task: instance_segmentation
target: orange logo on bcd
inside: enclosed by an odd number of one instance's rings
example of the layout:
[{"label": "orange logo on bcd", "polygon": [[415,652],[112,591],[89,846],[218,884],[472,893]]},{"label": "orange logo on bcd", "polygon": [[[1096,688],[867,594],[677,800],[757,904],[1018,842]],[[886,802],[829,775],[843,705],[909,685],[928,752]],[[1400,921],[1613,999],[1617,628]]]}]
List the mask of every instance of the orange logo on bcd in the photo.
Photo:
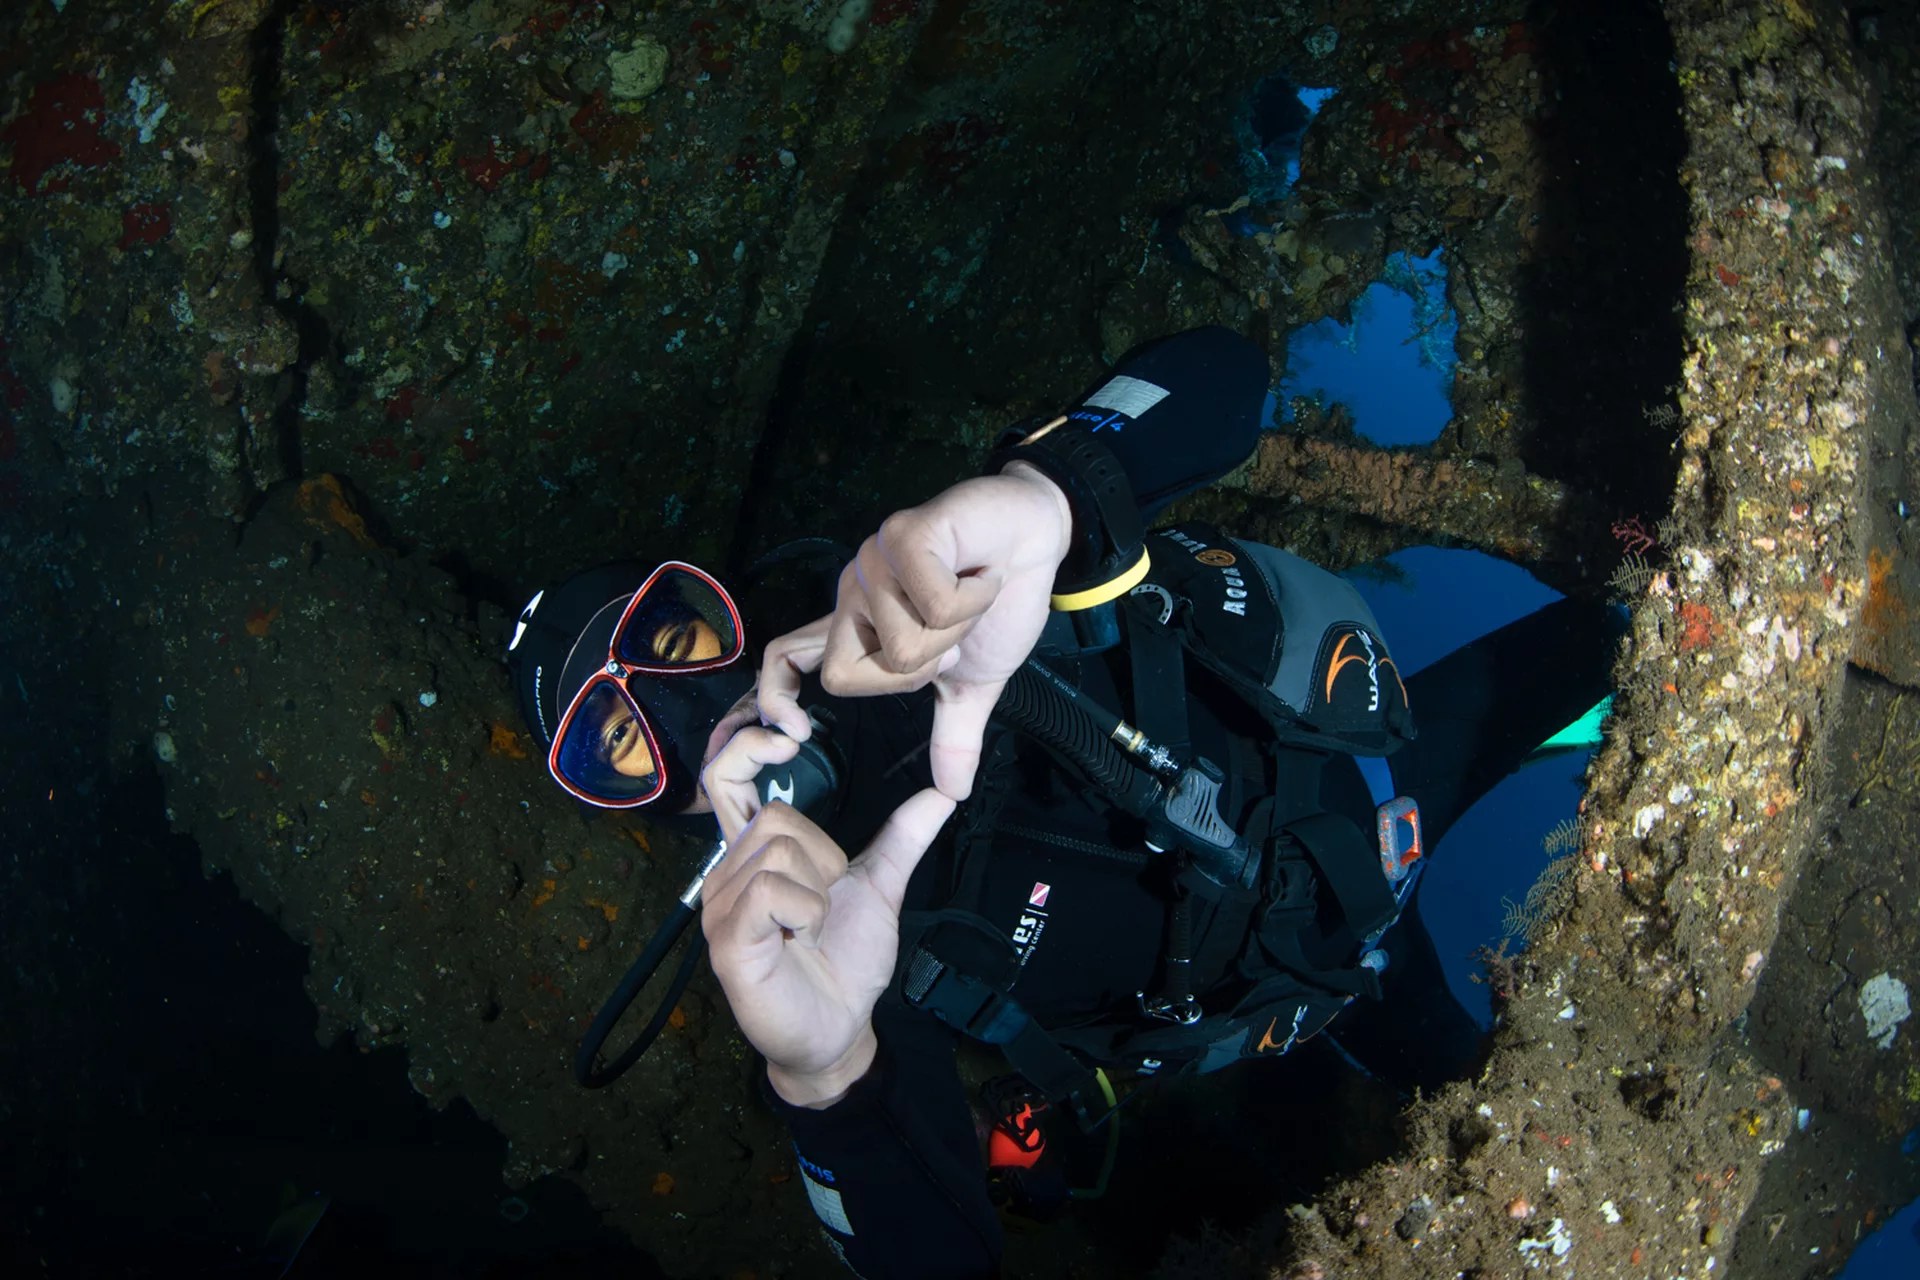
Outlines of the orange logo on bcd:
[{"label": "orange logo on bcd", "polygon": [[1225,567],[1234,564],[1237,558],[1232,552],[1222,549],[1208,549],[1196,553],[1195,558],[1199,563],[1212,567]]}]

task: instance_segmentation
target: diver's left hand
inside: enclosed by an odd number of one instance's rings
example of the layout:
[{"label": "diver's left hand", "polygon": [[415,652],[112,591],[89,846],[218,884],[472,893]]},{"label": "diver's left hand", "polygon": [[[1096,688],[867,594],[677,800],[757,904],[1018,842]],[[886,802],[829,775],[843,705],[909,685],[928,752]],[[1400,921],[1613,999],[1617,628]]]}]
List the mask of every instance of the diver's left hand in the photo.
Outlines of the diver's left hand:
[{"label": "diver's left hand", "polygon": [[835,841],[797,810],[780,801],[763,807],[754,781],[764,765],[788,761],[798,749],[794,740],[768,729],[749,726],[736,733],[702,774],[729,850],[702,889],[702,921],[712,965],[743,1034],[767,1058],[770,1083],[789,1103],[817,1108],[833,1104],[867,1071],[875,1055],[872,1010],[893,976],[899,943],[899,915],[906,886],[925,851],[954,807],[953,802],[930,788],[903,802],[861,855],[850,860]]},{"label": "diver's left hand", "polygon": [[[740,730],[756,724],[773,725],[760,711],[760,688],[762,681],[757,681],[735,703],[711,730],[703,752],[701,767],[703,779],[707,770]],[[714,805],[703,784],[686,813],[714,812]],[[768,654],[789,637],[780,637],[770,644]],[[797,674],[791,684],[796,695],[799,687]],[[805,713],[801,711],[798,719],[807,726]],[[806,733],[802,733],[796,740],[804,740]]]},{"label": "diver's left hand", "polygon": [[745,718],[737,719],[734,712],[722,720],[709,744],[724,745],[727,737],[754,720],[780,731],[797,742],[811,738],[812,725],[798,698],[804,676],[820,668],[833,615],[829,614],[770,641],[764,650],[754,689],[748,694]]}]

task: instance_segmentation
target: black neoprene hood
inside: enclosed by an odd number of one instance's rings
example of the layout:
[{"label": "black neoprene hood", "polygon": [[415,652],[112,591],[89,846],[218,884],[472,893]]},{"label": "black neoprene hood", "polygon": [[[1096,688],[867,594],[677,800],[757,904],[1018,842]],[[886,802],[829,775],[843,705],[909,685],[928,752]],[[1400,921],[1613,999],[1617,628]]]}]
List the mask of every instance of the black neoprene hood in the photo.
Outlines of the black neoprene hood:
[{"label": "black neoprene hood", "polygon": [[646,578],[647,570],[635,562],[616,562],[583,572],[556,587],[537,593],[522,610],[509,637],[507,660],[523,717],[543,749],[549,748],[567,704],[590,675],[604,663],[611,634],[625,604]]},{"label": "black neoprene hood", "polygon": [[[652,572],[640,562],[622,561],[593,568],[535,596],[520,612],[509,638],[508,665],[523,717],[545,757],[574,694],[607,662],[610,639],[629,599]],[[725,666],[705,671],[661,675],[635,674],[630,681],[644,705],[667,768],[667,791],[648,807],[651,817],[679,811],[694,799],[706,740],[713,726],[752,685],[756,666],[748,654]]]}]

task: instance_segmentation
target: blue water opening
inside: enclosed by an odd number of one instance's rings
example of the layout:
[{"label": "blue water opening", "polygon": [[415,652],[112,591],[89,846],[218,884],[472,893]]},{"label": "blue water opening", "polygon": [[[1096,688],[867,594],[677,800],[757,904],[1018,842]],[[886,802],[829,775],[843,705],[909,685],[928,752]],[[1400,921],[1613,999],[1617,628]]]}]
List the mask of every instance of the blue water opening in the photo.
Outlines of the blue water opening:
[{"label": "blue water opening", "polygon": [[1920,1274],[1920,1200],[1916,1200],[1898,1212],[1878,1230],[1857,1246],[1839,1275],[1839,1280],[1899,1280]]},{"label": "blue water opening", "polygon": [[1439,249],[1423,259],[1400,253],[1390,255],[1384,275],[1353,304],[1351,325],[1327,318],[1295,331],[1288,344],[1288,373],[1275,398],[1283,422],[1293,420],[1288,401],[1298,395],[1348,406],[1360,435],[1380,445],[1431,444],[1452,416],[1450,393],[1457,322],[1446,302],[1446,269]]},{"label": "blue water opening", "polygon": [[[1556,825],[1575,815],[1590,751],[1576,750],[1538,760],[1511,774],[1464,814],[1432,851],[1417,900],[1454,996],[1484,1025],[1492,1025],[1490,988],[1473,980],[1482,971],[1474,957],[1480,946],[1495,947],[1505,932],[1503,898],[1521,903],[1550,859],[1543,842]],[[1397,665],[1408,676],[1476,638],[1547,605],[1561,596],[1518,566],[1478,552],[1418,546],[1387,557],[1396,581],[1362,571],[1348,576],[1374,612]],[[1509,945],[1510,952],[1522,949],[1521,939]]]}]

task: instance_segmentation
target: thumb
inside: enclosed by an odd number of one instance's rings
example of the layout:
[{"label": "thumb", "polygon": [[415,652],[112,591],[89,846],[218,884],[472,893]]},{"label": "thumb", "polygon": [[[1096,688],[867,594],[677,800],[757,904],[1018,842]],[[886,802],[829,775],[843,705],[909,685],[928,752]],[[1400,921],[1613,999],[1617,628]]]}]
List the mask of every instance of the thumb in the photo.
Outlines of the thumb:
[{"label": "thumb", "polygon": [[897,913],[903,899],[906,886],[923,855],[955,807],[955,802],[935,789],[929,788],[915,794],[896,809],[851,870],[863,875],[881,898]]},{"label": "thumb", "polygon": [[939,683],[930,740],[930,759],[934,783],[941,793],[959,801],[969,797],[979,763],[986,726],[1006,682],[1004,678],[990,682],[945,684]]}]

